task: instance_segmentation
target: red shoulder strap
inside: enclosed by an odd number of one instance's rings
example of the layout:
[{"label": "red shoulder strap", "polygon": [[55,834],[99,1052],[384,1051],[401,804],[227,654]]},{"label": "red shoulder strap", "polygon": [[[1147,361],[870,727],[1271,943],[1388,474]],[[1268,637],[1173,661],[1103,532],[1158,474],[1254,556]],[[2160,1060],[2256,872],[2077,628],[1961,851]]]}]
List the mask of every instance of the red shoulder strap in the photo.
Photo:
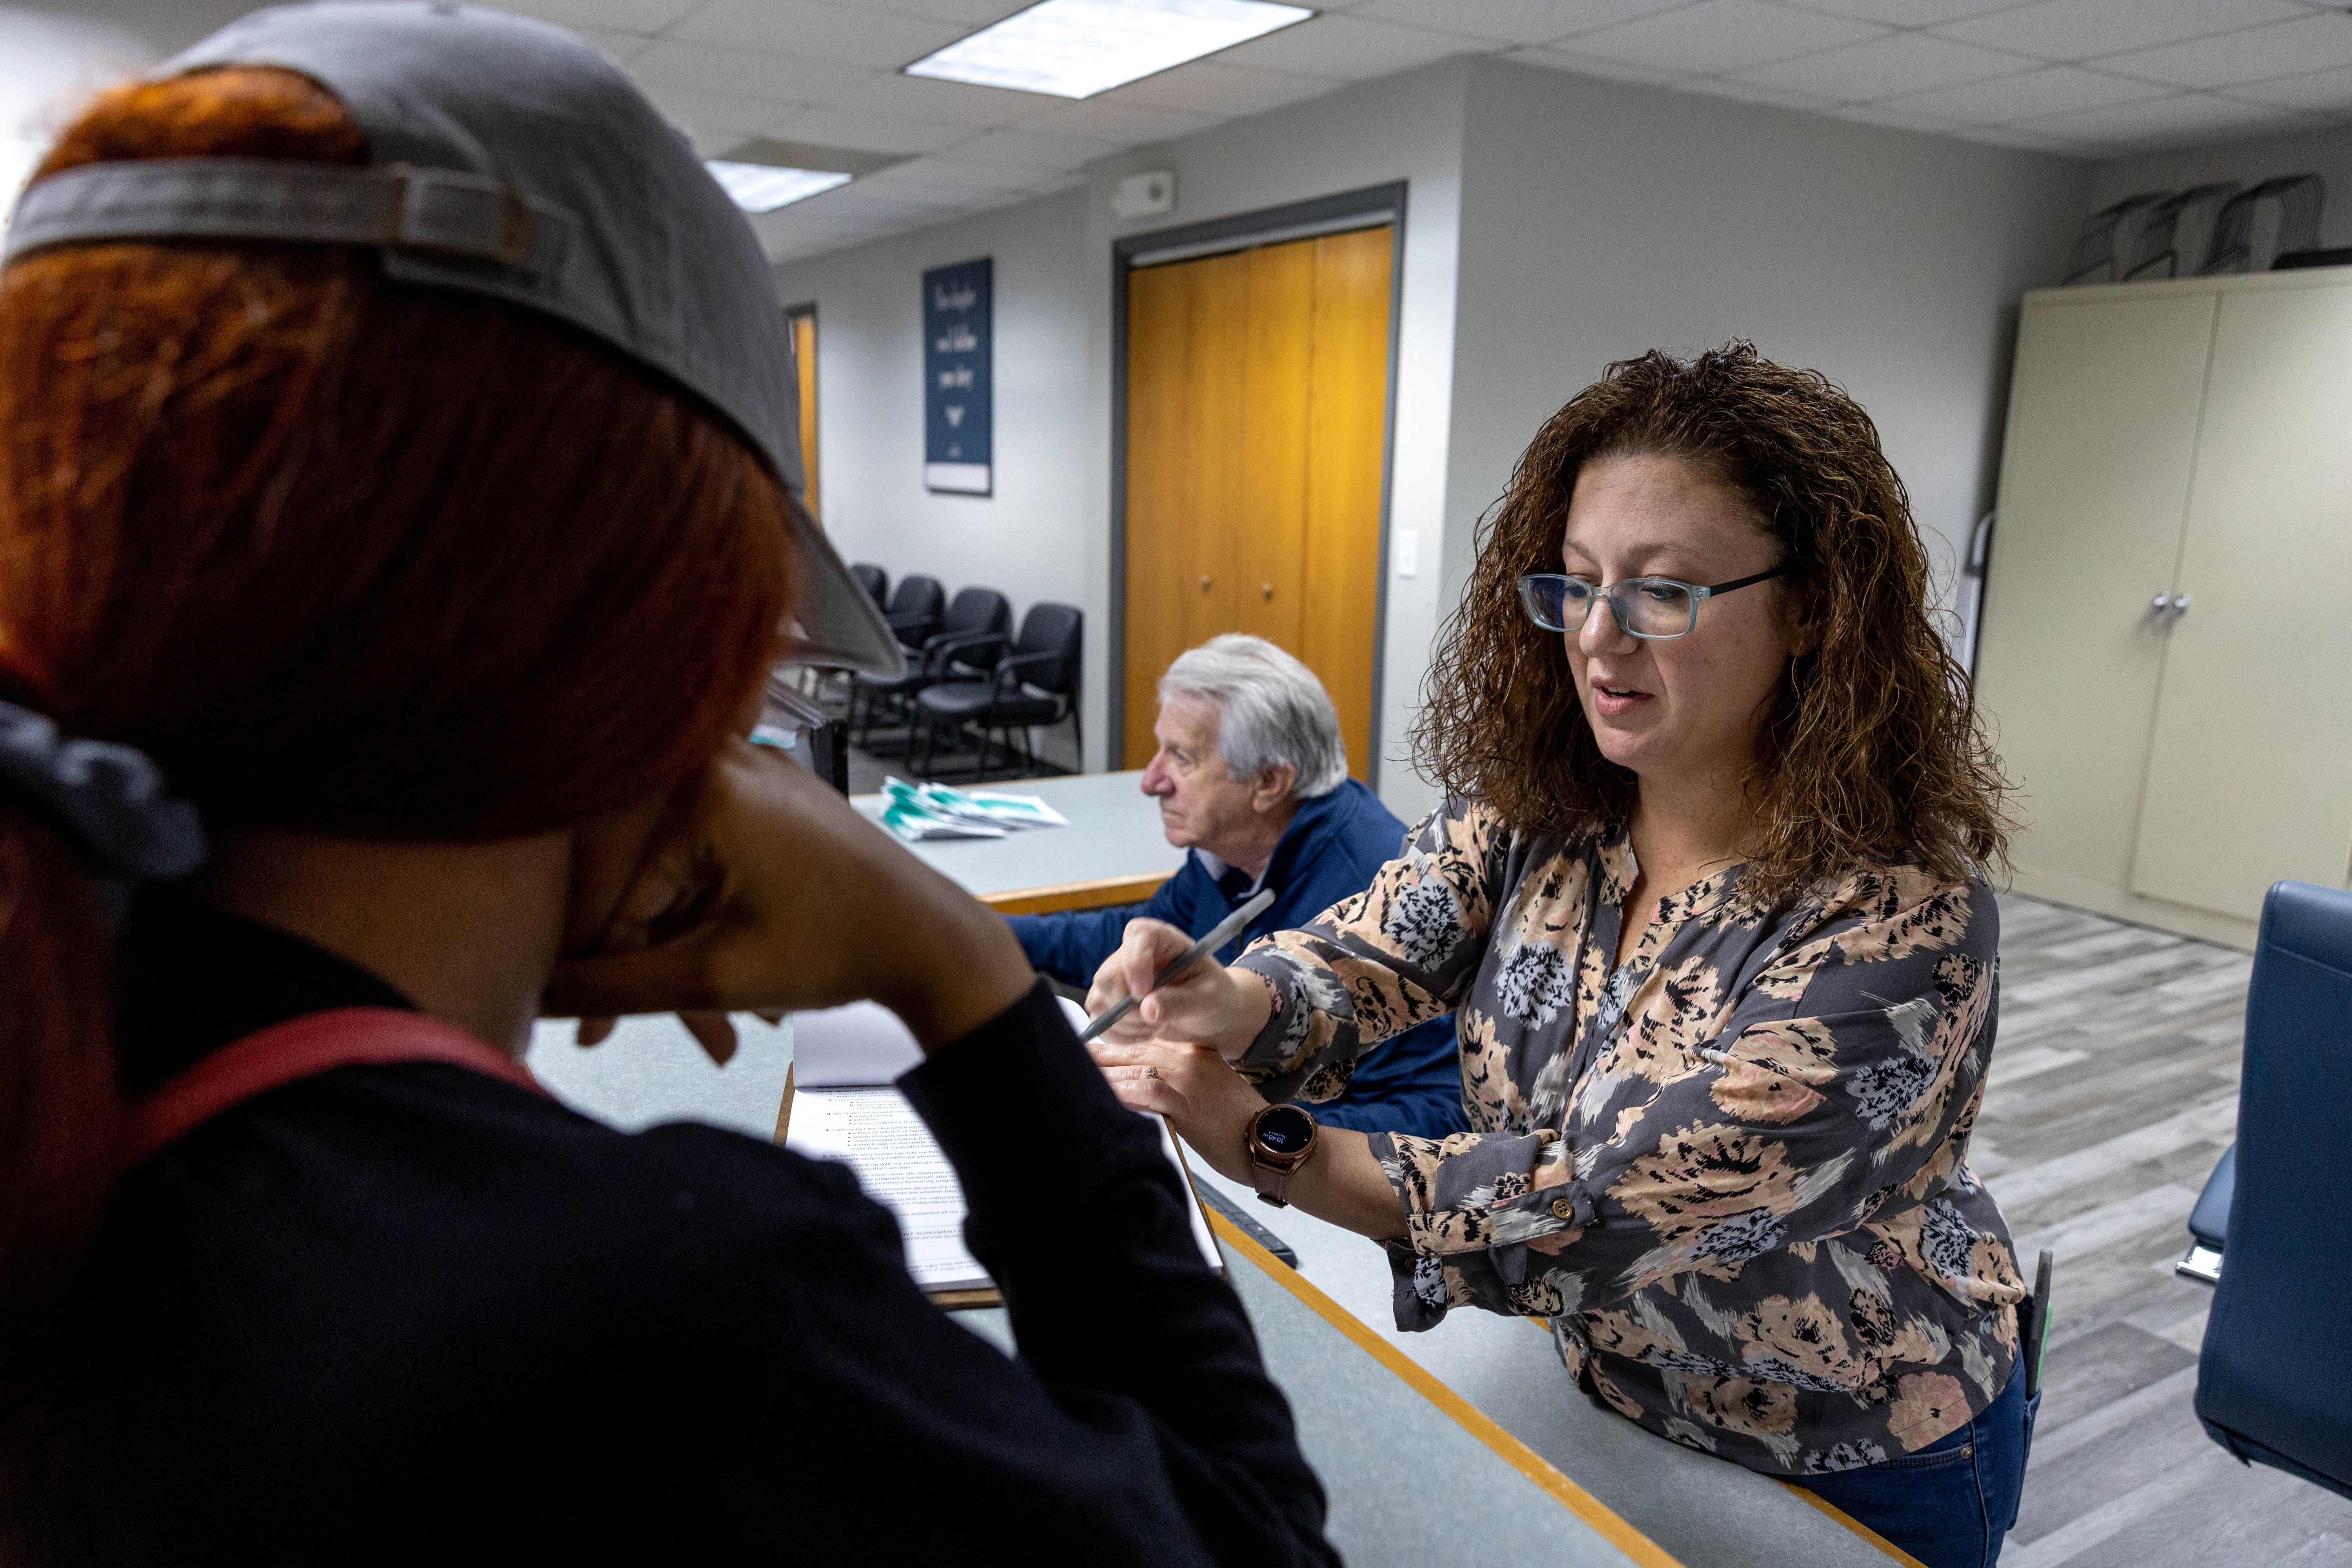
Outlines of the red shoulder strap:
[{"label": "red shoulder strap", "polygon": [[414,1012],[387,1008],[352,1007],[311,1014],[255,1032],[202,1058],[130,1108],[125,1119],[118,1166],[126,1172],[213,1117],[270,1089],[343,1066],[438,1061],[464,1067],[544,1094],[521,1063],[449,1024]]}]

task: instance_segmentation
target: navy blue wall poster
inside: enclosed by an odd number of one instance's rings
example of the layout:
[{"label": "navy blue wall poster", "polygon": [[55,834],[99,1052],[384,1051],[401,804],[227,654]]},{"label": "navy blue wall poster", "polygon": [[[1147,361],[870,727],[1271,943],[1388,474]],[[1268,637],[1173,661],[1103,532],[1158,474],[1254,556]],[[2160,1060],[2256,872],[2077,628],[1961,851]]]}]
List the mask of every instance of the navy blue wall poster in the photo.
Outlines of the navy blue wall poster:
[{"label": "navy blue wall poster", "polygon": [[926,434],[925,482],[929,490],[983,495],[992,494],[992,258],[982,258],[927,271],[922,275]]}]

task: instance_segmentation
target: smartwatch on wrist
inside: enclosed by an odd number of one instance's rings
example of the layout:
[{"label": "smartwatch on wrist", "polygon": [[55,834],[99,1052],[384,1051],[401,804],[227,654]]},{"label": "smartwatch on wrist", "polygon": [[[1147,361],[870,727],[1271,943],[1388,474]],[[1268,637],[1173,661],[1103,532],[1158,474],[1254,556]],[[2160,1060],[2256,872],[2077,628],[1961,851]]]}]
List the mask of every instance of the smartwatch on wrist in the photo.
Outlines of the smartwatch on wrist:
[{"label": "smartwatch on wrist", "polygon": [[1291,1179],[1317,1148],[1318,1127],[1312,1115],[1298,1106],[1286,1103],[1266,1106],[1252,1119],[1244,1139],[1257,1195],[1265,1202],[1277,1207],[1288,1206],[1287,1188]]}]

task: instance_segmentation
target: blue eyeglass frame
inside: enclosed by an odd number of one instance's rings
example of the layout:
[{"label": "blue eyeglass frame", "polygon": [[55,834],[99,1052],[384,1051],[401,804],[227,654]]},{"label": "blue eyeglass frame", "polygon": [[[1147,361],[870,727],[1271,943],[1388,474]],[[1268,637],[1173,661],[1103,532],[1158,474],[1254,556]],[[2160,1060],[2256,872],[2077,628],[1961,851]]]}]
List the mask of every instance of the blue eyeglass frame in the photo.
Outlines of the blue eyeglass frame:
[{"label": "blue eyeglass frame", "polygon": [[[1517,580],[1519,597],[1524,610],[1537,626],[1549,632],[1564,633],[1578,630],[1589,620],[1593,601],[1607,601],[1613,617],[1625,635],[1646,640],[1669,640],[1688,635],[1695,629],[1700,601],[1786,574],[1786,565],[1715,585],[1698,585],[1660,576],[1632,577],[1604,585],[1567,574],[1536,574],[1522,575]],[[1641,633],[1631,626],[1626,610],[1617,598],[1620,590],[1654,584],[1670,585],[1689,595],[1689,621],[1680,632]],[[1538,584],[1583,583],[1594,591],[1584,614],[1574,626],[1547,622],[1538,607],[1535,596]]]}]

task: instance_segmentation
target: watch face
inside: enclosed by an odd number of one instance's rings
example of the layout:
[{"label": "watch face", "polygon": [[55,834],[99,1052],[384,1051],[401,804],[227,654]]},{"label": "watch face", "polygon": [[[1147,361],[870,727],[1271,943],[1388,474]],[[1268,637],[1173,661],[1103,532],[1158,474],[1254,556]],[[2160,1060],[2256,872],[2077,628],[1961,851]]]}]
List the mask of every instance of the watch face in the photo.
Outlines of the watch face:
[{"label": "watch face", "polygon": [[1258,1118],[1255,1124],[1255,1135],[1258,1142],[1268,1152],[1277,1155],[1293,1155],[1304,1152],[1314,1136],[1316,1125],[1311,1116],[1297,1107],[1285,1105],[1271,1108]]}]

